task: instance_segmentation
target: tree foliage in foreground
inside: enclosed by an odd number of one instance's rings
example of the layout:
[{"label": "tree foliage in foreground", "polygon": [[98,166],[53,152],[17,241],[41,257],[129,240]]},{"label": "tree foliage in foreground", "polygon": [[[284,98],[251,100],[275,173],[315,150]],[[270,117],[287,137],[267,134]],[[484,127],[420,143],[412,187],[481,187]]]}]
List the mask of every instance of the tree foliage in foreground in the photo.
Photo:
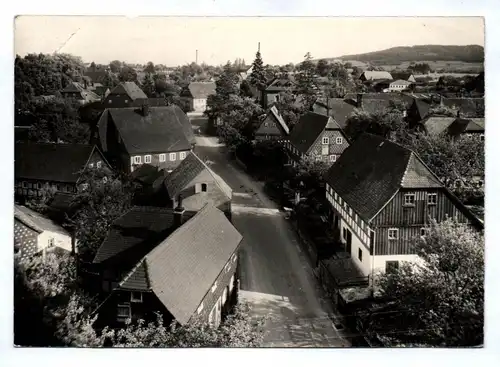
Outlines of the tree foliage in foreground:
[{"label": "tree foliage in foreground", "polygon": [[414,345],[427,346],[475,346],[483,343],[484,312],[484,237],[470,228],[451,219],[438,224],[434,220],[430,225],[425,236],[416,240],[415,246],[422,263],[413,264],[405,263],[398,269],[380,276],[378,283],[381,296],[391,301],[382,311],[364,314],[368,326],[367,333],[372,336],[377,335],[388,346]]}]

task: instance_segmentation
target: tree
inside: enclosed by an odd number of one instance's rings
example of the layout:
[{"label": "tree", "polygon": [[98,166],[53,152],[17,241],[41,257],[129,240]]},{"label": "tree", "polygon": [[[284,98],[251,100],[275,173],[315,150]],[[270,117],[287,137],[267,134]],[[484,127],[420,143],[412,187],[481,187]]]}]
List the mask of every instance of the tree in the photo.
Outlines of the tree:
[{"label": "tree", "polygon": [[153,80],[152,74],[148,72],[147,72],[144,78],[142,85],[142,89],[147,96],[151,98],[156,96],[155,83]]},{"label": "tree", "polygon": [[119,73],[120,72],[123,65],[121,61],[117,60],[112,60],[109,65],[111,72],[115,73]]},{"label": "tree", "polygon": [[259,50],[256,54],[255,60],[252,64],[252,71],[248,78],[249,82],[260,90],[264,89],[267,84],[266,75],[265,77],[263,62],[260,51]]},{"label": "tree", "polygon": [[233,70],[229,62],[223,67],[223,72],[220,76],[216,81],[216,95],[210,95],[207,99],[207,109],[206,114],[211,118],[216,118],[223,112],[228,110],[227,105],[229,100],[232,96],[237,95],[239,91],[237,86],[238,82],[238,78],[236,74]]},{"label": "tree", "polygon": [[317,64],[316,67],[316,73],[323,77],[327,76],[330,73],[331,67],[328,61],[324,59],[320,59]]},{"label": "tree", "polygon": [[484,312],[484,237],[460,222],[449,219],[441,223],[431,222],[424,237],[415,240],[415,247],[421,263],[403,263],[399,268],[381,275],[377,280],[380,297],[387,300],[387,308],[382,312],[364,315],[368,321],[367,331],[369,335],[379,334],[387,346],[412,345],[447,347],[458,346],[475,346],[483,343]]},{"label": "tree", "polygon": [[296,102],[296,98],[290,91],[280,92],[280,97],[277,103],[277,108],[289,128],[293,128],[298,121],[303,110],[297,106]]},{"label": "tree", "polygon": [[138,83],[137,76],[137,72],[131,67],[127,65],[124,65],[119,72],[118,77],[119,81],[122,82],[131,82]]},{"label": "tree", "polygon": [[298,70],[297,83],[298,81],[298,94],[302,95],[304,99],[305,103],[304,109],[307,110],[313,105],[316,99],[317,95],[317,89],[315,81],[315,73],[316,69],[314,64],[312,61],[312,57],[309,52],[304,56],[304,61],[299,65]]},{"label": "tree", "polygon": [[155,66],[153,62],[149,61],[144,69],[145,72],[147,73],[154,74],[156,71]]}]

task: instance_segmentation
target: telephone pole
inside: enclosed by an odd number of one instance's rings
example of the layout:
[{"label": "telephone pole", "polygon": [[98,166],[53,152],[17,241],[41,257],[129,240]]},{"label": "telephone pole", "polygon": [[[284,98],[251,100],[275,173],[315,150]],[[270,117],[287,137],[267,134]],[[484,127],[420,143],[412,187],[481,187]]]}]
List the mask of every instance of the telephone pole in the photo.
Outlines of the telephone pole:
[{"label": "telephone pole", "polygon": [[198,63],[198,50],[196,50],[196,66]]}]

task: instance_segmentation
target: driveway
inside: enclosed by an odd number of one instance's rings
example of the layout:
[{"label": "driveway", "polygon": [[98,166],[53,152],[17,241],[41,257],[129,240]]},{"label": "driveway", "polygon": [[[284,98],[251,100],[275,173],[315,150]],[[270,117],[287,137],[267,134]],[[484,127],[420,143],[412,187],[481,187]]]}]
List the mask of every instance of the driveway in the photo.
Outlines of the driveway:
[{"label": "driveway", "polygon": [[241,298],[251,303],[254,316],[267,317],[265,342],[268,347],[334,347],[349,346],[332,324],[330,317],[334,312],[322,294],[322,290],[313,274],[306,253],[301,249],[298,237],[276,205],[264,194],[262,183],[256,182],[239,167],[227,158],[223,145],[219,144],[217,138],[197,135],[196,153],[233,188],[233,223],[244,237],[240,259],[241,269]]}]

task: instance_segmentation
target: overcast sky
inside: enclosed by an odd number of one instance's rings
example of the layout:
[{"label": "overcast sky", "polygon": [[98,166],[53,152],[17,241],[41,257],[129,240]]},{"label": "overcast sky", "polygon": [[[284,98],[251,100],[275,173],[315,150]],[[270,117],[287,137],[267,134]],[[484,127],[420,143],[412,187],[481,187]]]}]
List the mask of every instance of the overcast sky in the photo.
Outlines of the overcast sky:
[{"label": "overcast sky", "polygon": [[477,17],[463,18],[416,18],[405,17],[393,18],[261,18],[183,17],[143,17],[131,19],[125,17],[95,16],[23,16],[17,18],[15,24],[15,53],[23,56],[28,53],[51,53],[56,51],[78,55],[86,62],[107,63],[114,59],[134,63],[144,63],[151,61],[171,66],[193,62],[198,48],[198,61],[214,65],[242,57],[248,65],[253,60],[259,41],[264,63],[275,64],[297,63],[301,61],[306,52],[310,52],[314,58],[331,57],[375,51],[397,46],[406,46],[427,44],[460,45],[476,44],[484,46],[484,19]]}]

